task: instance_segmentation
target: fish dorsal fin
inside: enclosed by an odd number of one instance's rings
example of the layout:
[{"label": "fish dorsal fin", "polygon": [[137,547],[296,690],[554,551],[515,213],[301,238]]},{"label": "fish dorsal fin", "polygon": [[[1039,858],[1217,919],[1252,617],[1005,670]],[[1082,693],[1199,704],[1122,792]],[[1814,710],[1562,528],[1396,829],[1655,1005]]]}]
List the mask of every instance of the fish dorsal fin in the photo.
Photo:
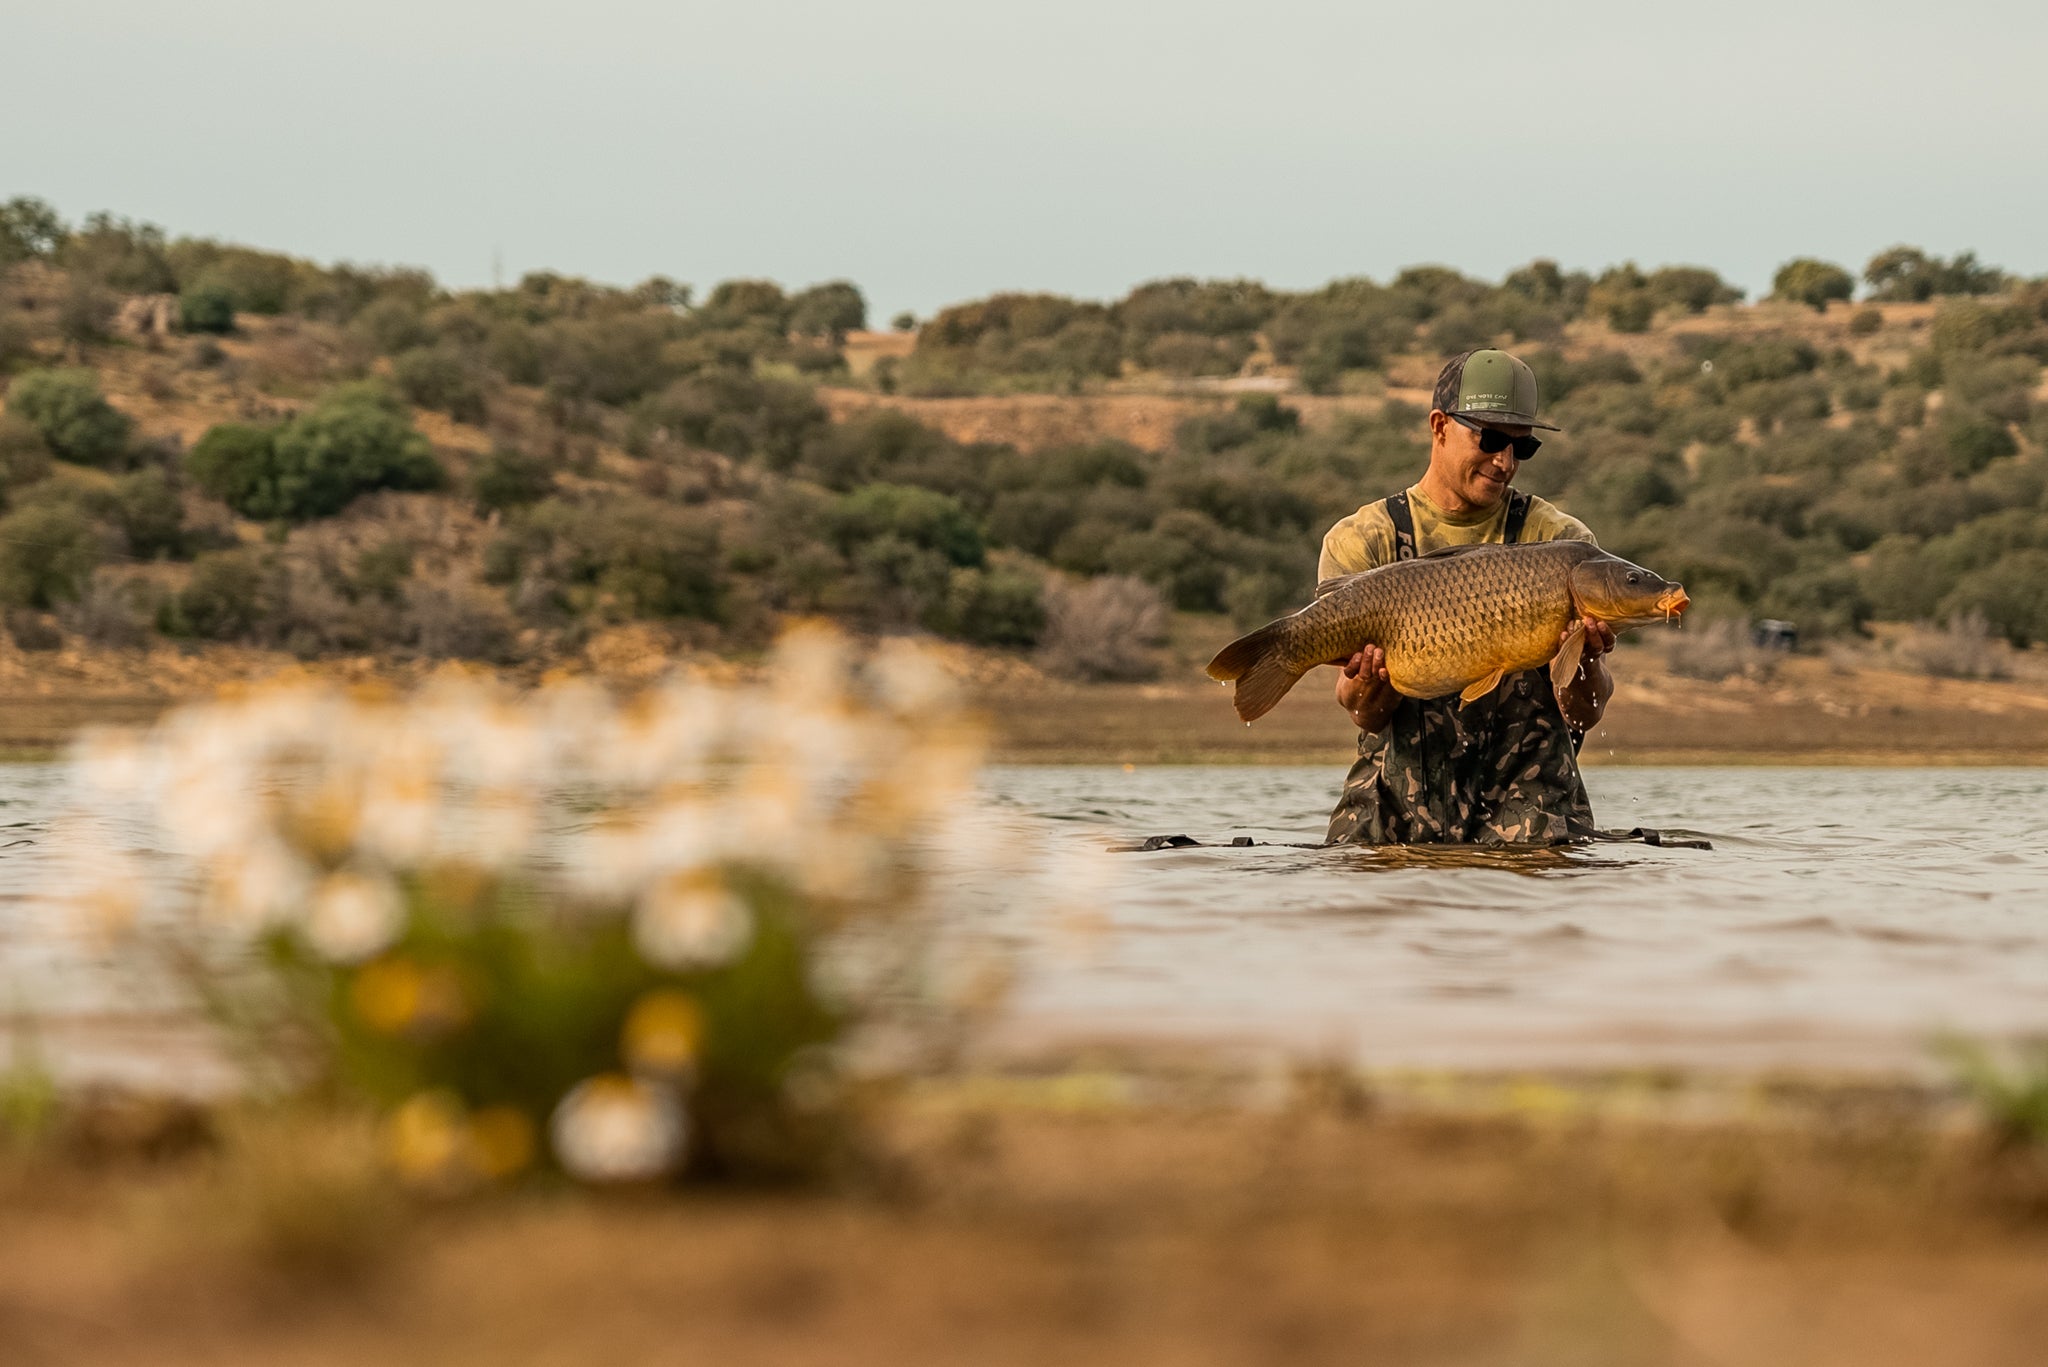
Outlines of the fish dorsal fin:
[{"label": "fish dorsal fin", "polygon": [[1443,547],[1416,557],[1420,559],[1446,558],[1483,550],[1498,550],[1502,547],[1495,543],[1476,543]]},{"label": "fish dorsal fin", "polygon": [[1467,686],[1460,694],[1462,708],[1485,696],[1499,686],[1505,674],[1504,666]]},{"label": "fish dorsal fin", "polygon": [[1554,690],[1562,691],[1570,682],[1580,667],[1585,640],[1583,620],[1575,618],[1561,646],[1550,665],[1550,671]]},{"label": "fish dorsal fin", "polygon": [[1322,579],[1317,582],[1314,596],[1319,599],[1347,584],[1375,571],[1368,570],[1355,573]]}]

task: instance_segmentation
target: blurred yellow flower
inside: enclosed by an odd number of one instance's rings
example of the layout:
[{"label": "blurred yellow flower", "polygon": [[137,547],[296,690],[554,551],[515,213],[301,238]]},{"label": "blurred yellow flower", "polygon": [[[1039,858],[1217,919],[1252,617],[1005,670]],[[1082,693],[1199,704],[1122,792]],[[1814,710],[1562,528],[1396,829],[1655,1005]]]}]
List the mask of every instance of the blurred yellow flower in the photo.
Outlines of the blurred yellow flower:
[{"label": "blurred yellow flower", "polygon": [[493,1180],[502,1180],[516,1175],[532,1165],[537,1149],[536,1126],[524,1112],[512,1106],[493,1106],[480,1109],[469,1118],[469,1138],[473,1162],[482,1175]]},{"label": "blurred yellow flower", "polygon": [[678,989],[657,989],[642,995],[630,1010],[622,1032],[621,1048],[626,1064],[633,1072],[679,1075],[691,1069],[698,1057],[706,1028],[702,1009],[692,997]]},{"label": "blurred yellow flower", "polygon": [[374,1031],[395,1035],[409,1027],[419,1013],[423,976],[418,966],[408,958],[389,955],[366,964],[351,979],[348,990],[350,1003],[359,1018]]},{"label": "blurred yellow flower", "polygon": [[462,1101],[455,1093],[444,1088],[415,1094],[393,1111],[386,1123],[384,1132],[386,1157],[400,1178],[410,1185],[428,1189],[446,1190],[462,1186],[473,1177],[471,1131]]}]

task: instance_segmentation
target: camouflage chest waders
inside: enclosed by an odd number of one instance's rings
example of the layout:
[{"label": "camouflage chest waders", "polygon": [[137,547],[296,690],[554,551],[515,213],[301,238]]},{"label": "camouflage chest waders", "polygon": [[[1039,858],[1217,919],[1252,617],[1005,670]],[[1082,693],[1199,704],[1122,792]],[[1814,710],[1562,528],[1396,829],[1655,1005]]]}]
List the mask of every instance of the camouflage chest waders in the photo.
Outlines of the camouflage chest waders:
[{"label": "camouflage chest waders", "polygon": [[[1592,835],[1592,812],[1576,763],[1576,739],[1562,715],[1546,670],[1537,668],[1512,675],[1490,694],[1462,709],[1457,695],[1429,700],[1403,698],[1383,732],[1360,734],[1359,757],[1349,772],[1326,837],[1329,843],[1390,844],[1465,843],[1490,844],[1556,844]],[[1385,500],[1394,528],[1397,560],[1417,556],[1413,519],[1404,493]],[[1529,509],[1528,495],[1510,490],[1503,543],[1516,542]]]}]

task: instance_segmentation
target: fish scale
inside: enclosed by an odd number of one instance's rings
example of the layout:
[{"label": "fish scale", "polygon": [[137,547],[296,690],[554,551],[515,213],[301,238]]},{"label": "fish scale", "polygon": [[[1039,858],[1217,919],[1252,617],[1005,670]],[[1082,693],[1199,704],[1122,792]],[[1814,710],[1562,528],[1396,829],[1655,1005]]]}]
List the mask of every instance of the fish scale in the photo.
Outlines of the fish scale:
[{"label": "fish scale", "polygon": [[1315,603],[1231,643],[1212,661],[1207,672],[1222,681],[1237,681],[1236,707],[1247,722],[1270,708],[1303,673],[1320,664],[1345,662],[1367,643],[1383,648],[1390,683],[1404,695],[1425,699],[1462,691],[1499,673],[1513,673],[1542,665],[1558,654],[1560,639],[1575,618],[1589,609],[1586,594],[1595,590],[1602,616],[1623,625],[1675,614],[1687,605],[1683,590],[1582,540],[1562,540],[1529,544],[1459,547],[1327,582]]}]

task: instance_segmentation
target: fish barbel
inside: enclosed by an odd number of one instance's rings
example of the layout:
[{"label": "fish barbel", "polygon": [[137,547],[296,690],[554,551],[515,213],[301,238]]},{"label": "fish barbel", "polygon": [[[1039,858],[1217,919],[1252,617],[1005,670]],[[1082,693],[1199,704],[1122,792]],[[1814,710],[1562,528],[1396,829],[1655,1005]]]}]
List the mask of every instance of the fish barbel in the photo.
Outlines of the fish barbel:
[{"label": "fish barbel", "polygon": [[1235,683],[1234,706],[1247,723],[1268,712],[1308,670],[1322,664],[1343,664],[1368,643],[1384,650],[1390,683],[1403,695],[1426,699],[1458,692],[1467,704],[1491,691],[1507,675],[1550,663],[1554,682],[1561,688],[1578,668],[1583,640],[1579,619],[1590,617],[1621,629],[1679,615],[1690,603],[1682,587],[1582,540],[1559,540],[1536,543],[1460,546],[1321,583],[1314,603],[1224,646],[1206,668],[1211,678]]}]

